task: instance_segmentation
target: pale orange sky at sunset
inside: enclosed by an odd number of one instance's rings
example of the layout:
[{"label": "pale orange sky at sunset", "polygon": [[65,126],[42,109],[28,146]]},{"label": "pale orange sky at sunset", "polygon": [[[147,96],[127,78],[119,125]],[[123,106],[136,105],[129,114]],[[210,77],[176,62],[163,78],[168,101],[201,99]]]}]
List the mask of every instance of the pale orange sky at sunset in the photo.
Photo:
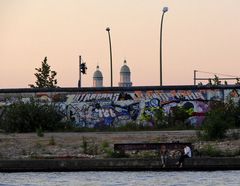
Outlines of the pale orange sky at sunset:
[{"label": "pale orange sky at sunset", "polygon": [[0,0],[0,88],[26,88],[35,81],[35,68],[41,66],[41,62],[47,55],[49,66],[57,72],[58,86],[63,87],[76,87],[78,80],[78,55],[82,56],[88,67],[87,75],[82,76],[82,87],[91,87],[93,83],[92,77],[98,63],[104,77],[104,86],[110,86],[110,65],[108,36],[105,28],[110,26],[113,52],[113,84],[117,87],[120,80],[119,72],[125,58],[131,70],[131,78],[134,86],[144,86],[159,85],[159,35],[160,21],[163,7],[168,5],[169,11],[164,15],[163,36],[163,85],[193,85],[193,73],[195,69],[199,70],[233,75],[240,76],[240,0],[109,0]]}]

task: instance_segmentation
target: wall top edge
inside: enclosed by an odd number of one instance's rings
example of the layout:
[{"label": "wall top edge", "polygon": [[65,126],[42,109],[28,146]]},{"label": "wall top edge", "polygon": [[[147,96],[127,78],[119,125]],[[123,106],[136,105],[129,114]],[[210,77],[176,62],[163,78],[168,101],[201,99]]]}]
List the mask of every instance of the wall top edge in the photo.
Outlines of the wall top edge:
[{"label": "wall top edge", "polygon": [[86,87],[80,88],[72,87],[52,88],[14,88],[4,89],[0,89],[0,93],[26,93],[45,92],[79,92],[100,91],[98,92],[105,91],[113,91],[111,92],[118,91],[139,91],[158,90],[192,90],[211,89],[240,89],[240,85],[215,85],[209,86],[205,85],[201,86],[187,85],[183,85],[179,86],[143,86],[123,87],[103,87],[99,88],[93,87]]}]

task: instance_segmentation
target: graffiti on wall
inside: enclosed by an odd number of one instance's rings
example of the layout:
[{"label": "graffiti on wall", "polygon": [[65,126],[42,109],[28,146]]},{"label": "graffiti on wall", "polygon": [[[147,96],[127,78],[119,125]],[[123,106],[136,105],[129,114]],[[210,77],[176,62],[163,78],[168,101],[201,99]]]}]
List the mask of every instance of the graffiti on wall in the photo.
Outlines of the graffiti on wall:
[{"label": "graffiti on wall", "polygon": [[139,122],[142,114],[147,111],[149,115],[153,115],[152,108],[162,108],[166,114],[169,114],[174,107],[179,106],[189,109],[193,111],[187,121],[193,125],[197,125],[202,122],[208,109],[208,100],[223,100],[223,95],[222,91],[218,90],[170,90],[172,91],[164,90],[151,91],[116,92],[110,93],[112,92],[103,93],[99,92],[81,93],[67,95],[67,99],[63,102],[61,102],[61,112],[65,113],[66,117],[80,127],[117,127],[133,121]]},{"label": "graffiti on wall", "polygon": [[232,90],[208,89],[200,90],[157,90],[139,91],[113,92],[109,91],[107,92],[61,93],[41,93],[41,92],[29,94],[24,96],[15,94],[14,96],[11,96],[6,93],[0,95],[0,111],[5,106],[16,102],[20,100],[26,103],[32,99],[38,100],[42,104],[54,104],[58,112],[62,114],[63,120],[69,120],[79,127],[88,127],[92,128],[105,127],[118,127],[133,121],[139,123],[143,114],[147,114],[153,116],[152,110],[155,108],[162,108],[165,114],[169,114],[175,107],[179,106],[191,110],[191,114],[186,122],[190,123],[192,125],[200,125],[204,119],[205,114],[209,108],[209,101],[214,100],[226,100],[234,98],[234,102],[239,102],[240,90]]},{"label": "graffiti on wall", "polygon": [[239,104],[240,102],[240,90],[238,89],[230,89],[232,90],[227,89],[225,90],[224,91],[224,101],[227,102],[230,100],[232,100],[235,104]]}]

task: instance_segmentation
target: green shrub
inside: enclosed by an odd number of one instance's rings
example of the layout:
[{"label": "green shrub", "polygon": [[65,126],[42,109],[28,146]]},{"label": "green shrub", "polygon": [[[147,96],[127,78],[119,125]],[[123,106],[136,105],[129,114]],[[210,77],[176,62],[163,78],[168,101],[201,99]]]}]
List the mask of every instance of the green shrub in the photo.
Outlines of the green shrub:
[{"label": "green shrub", "polygon": [[60,128],[64,128],[64,126],[60,121],[62,117],[61,117],[55,109],[53,105],[41,104],[32,100],[32,101],[28,103],[18,102],[15,103],[5,107],[4,111],[3,111],[0,124],[0,128],[7,132],[33,132],[41,129],[43,131],[52,131],[56,130]]},{"label": "green shrub", "polygon": [[41,125],[40,127],[36,129],[37,136],[39,137],[43,137],[44,135]]},{"label": "green shrub", "polygon": [[103,141],[101,145],[101,148],[104,149],[109,147],[109,142],[107,141]]},{"label": "green shrub", "polygon": [[234,124],[234,119],[227,107],[227,105],[222,102],[212,102],[211,105],[211,109],[206,115],[206,117],[203,123],[202,128],[204,137],[209,140],[220,139],[224,138],[226,135],[227,130]]}]

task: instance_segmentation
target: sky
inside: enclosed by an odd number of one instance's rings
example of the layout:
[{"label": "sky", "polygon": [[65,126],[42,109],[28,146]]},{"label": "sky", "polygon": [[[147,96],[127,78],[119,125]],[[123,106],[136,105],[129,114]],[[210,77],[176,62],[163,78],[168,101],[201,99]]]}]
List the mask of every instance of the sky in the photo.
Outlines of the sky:
[{"label": "sky", "polygon": [[[164,15],[163,32],[163,85],[193,85],[193,70],[239,76],[240,62],[240,0],[235,0],[0,0],[0,88],[26,88],[35,82],[35,68],[41,67],[41,63],[46,55],[51,69],[57,71],[58,86],[63,87],[76,87],[79,75],[79,54],[88,67],[87,74],[82,76],[82,87],[89,87],[93,86],[93,74],[98,64],[103,74],[103,83],[105,87],[110,86],[110,64],[108,34],[105,27],[110,27],[113,56],[113,85],[117,87],[120,80],[120,69],[125,59],[131,71],[131,79],[134,86],[158,86],[160,82],[159,41],[160,23],[163,7],[167,6],[170,10]],[[214,75],[198,72],[197,77],[211,77]]]}]

